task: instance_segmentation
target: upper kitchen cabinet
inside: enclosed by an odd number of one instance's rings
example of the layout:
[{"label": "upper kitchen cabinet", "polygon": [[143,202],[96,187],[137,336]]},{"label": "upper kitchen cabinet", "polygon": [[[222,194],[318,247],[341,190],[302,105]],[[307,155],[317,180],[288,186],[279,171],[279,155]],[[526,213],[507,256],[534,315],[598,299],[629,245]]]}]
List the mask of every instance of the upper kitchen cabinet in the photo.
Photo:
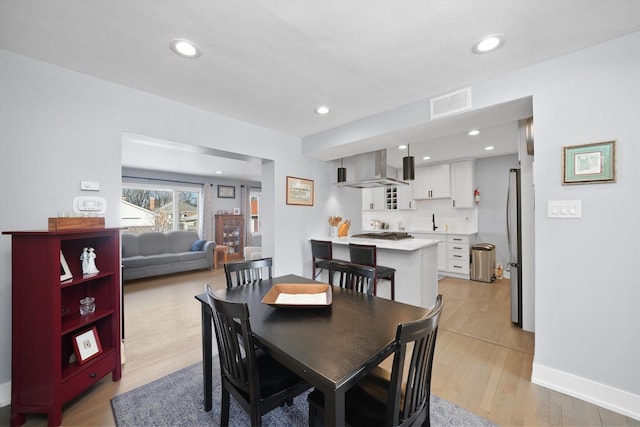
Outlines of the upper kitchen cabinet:
[{"label": "upper kitchen cabinet", "polygon": [[413,200],[413,195],[411,185],[398,185],[396,186],[385,186],[386,200],[385,206],[386,210],[410,210],[415,209],[415,203]]},{"label": "upper kitchen cabinet", "polygon": [[374,187],[370,188],[362,188],[362,210],[366,211],[377,210],[385,210],[386,192],[386,187]]},{"label": "upper kitchen cabinet", "polygon": [[386,186],[385,189],[385,208],[388,210],[398,210],[398,191],[397,186]]},{"label": "upper kitchen cabinet", "polygon": [[401,185],[391,185],[378,187],[362,188],[362,211],[368,211],[393,210],[406,210],[415,209],[415,203],[413,199],[410,185],[403,184]]},{"label": "upper kitchen cabinet", "polygon": [[473,208],[474,206],[475,169],[475,163],[472,159],[471,160],[463,161],[451,163],[451,190],[452,206],[455,208]]},{"label": "upper kitchen cabinet", "polygon": [[416,204],[413,198],[413,192],[412,185],[398,185],[397,188],[397,210],[410,210],[415,209]]},{"label": "upper kitchen cabinet", "polygon": [[415,175],[415,180],[413,183],[413,200],[427,199],[451,198],[451,189],[450,164],[441,164],[431,166],[416,168]]},{"label": "upper kitchen cabinet", "polygon": [[[409,185],[400,185],[396,186],[397,196],[397,210],[411,210],[415,209],[416,205],[413,195],[413,181],[407,181]],[[399,170],[397,176],[398,180],[402,180],[403,176],[402,170]]]}]

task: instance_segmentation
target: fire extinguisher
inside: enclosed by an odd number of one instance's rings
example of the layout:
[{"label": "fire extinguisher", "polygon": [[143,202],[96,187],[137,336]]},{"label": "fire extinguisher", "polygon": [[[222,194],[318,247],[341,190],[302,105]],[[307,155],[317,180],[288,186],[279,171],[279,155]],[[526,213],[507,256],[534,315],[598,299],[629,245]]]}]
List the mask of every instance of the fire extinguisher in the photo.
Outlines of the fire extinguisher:
[{"label": "fire extinguisher", "polygon": [[480,201],[480,193],[479,188],[476,188],[474,191],[474,199],[476,204],[478,204]]}]

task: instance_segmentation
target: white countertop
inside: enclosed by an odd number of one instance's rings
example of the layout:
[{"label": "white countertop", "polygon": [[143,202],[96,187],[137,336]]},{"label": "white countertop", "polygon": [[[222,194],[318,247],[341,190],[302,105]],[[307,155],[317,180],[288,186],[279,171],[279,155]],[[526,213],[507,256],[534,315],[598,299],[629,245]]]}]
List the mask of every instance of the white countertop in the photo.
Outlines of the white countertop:
[{"label": "white countertop", "polygon": [[325,238],[320,240],[330,240],[333,244],[348,245],[349,243],[373,245],[380,249],[387,249],[405,251],[412,251],[436,245],[441,241],[433,239],[425,239],[415,238],[396,240],[372,239],[348,237],[333,237],[329,239]]},{"label": "white countertop", "polygon": [[407,232],[410,234],[414,233],[417,234],[425,234],[456,235],[463,235],[467,236],[474,235],[478,233],[477,231],[460,232],[450,231],[444,231],[439,229],[434,231],[432,230],[412,230]]}]

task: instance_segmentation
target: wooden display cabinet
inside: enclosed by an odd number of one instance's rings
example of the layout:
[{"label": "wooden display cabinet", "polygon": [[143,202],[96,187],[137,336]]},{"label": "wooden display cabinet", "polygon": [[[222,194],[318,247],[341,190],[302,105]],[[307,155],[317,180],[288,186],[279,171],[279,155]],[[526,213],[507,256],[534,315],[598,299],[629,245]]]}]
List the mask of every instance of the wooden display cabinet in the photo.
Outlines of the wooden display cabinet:
[{"label": "wooden display cabinet", "polygon": [[[49,425],[61,425],[63,405],[84,391],[110,373],[114,382],[121,379],[120,326],[120,229],[87,229],[58,231],[16,231],[2,232],[12,236],[12,347],[11,424],[16,427],[24,423],[26,413],[47,413]],[[94,328],[102,350],[82,364],[78,363],[73,343],[74,336]],[[84,247],[94,247],[98,273],[83,276],[80,256]],[[95,312],[84,316],[80,315],[80,300],[87,296],[95,297]],[[66,259],[72,278],[61,282],[61,251]]]},{"label": "wooden display cabinet", "polygon": [[215,220],[216,244],[229,247],[228,260],[237,260],[243,258],[244,240],[244,219],[242,215],[215,215]]}]

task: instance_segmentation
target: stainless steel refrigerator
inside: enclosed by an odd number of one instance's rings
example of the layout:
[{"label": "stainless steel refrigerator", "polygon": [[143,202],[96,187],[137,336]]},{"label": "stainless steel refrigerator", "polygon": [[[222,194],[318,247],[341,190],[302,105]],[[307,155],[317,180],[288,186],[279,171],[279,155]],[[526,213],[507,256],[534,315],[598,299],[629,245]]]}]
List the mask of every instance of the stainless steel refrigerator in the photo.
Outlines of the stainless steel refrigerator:
[{"label": "stainless steel refrigerator", "polygon": [[521,237],[522,239],[521,226],[521,184],[520,169],[510,169],[509,176],[509,185],[507,199],[507,235],[509,247],[510,260],[509,258],[508,268],[510,272],[510,291],[511,319],[513,323],[522,328],[522,272],[521,268],[522,250]]}]

